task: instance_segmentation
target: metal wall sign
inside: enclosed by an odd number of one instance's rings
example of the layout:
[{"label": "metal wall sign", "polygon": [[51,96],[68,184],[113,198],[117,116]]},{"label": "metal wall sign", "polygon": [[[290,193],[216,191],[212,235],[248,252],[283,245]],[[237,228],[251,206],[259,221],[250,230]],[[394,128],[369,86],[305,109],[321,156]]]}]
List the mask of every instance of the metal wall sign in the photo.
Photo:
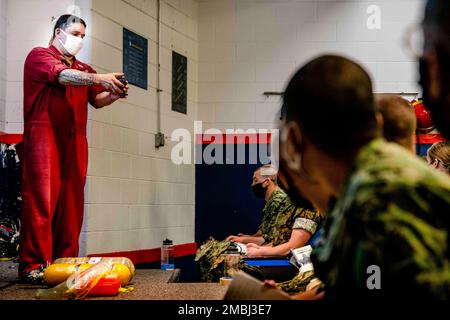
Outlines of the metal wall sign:
[{"label": "metal wall sign", "polygon": [[172,110],[180,113],[187,114],[187,58],[184,56],[173,51],[172,56]]},{"label": "metal wall sign", "polygon": [[146,90],[148,86],[148,40],[125,28],[123,30],[123,71],[129,83]]}]

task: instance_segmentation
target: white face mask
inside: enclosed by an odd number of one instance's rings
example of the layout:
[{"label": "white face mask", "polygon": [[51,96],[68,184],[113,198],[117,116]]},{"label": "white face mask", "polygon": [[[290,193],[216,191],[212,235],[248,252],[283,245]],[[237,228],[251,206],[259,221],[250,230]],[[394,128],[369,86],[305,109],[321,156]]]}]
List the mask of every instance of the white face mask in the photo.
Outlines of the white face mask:
[{"label": "white face mask", "polygon": [[66,35],[66,39],[65,43],[62,43],[61,39],[57,38],[60,43],[69,54],[74,56],[77,55],[82,48],[83,46],[83,39],[66,33],[61,29],[61,33],[62,32]]}]

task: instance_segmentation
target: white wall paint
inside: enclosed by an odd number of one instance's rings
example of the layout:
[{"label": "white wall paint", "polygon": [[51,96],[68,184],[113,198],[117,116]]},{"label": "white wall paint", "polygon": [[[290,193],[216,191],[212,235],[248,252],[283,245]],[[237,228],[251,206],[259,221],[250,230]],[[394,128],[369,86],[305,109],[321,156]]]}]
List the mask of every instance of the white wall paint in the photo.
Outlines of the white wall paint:
[{"label": "white wall paint", "polygon": [[7,38],[6,45],[6,81],[5,85],[6,89],[5,100],[5,131],[9,133],[23,133],[23,68],[25,59],[32,48],[39,46],[47,46],[51,35],[51,20],[52,16],[58,16],[67,12],[68,7],[74,4],[75,0],[49,0],[45,1],[37,0],[7,0],[6,29]]},{"label": "white wall paint", "polygon": [[[171,142],[166,140],[167,146],[159,150],[154,149],[154,141],[157,130],[156,109],[156,96],[157,0],[93,0],[90,14],[91,46],[91,65],[99,72],[113,72],[122,69],[122,26],[149,39],[148,91],[131,86],[128,99],[101,110],[89,110],[90,157],[86,193],[86,218],[81,239],[82,252],[95,253],[148,249],[158,247],[167,236],[177,244],[194,242],[195,213],[194,206],[194,167],[189,165],[177,166],[170,161]],[[191,0],[161,1],[161,90],[162,132],[169,136],[174,128],[193,129],[193,122],[197,116],[198,48],[197,25],[197,3]],[[171,111],[171,79],[172,49],[188,57],[188,114],[184,115]]]},{"label": "white wall paint", "polygon": [[0,131],[4,131],[5,127],[6,90],[6,34],[7,36],[6,28],[7,6],[7,0],[0,0]]},{"label": "white wall paint", "polygon": [[[229,128],[272,128],[280,108],[279,98],[267,98],[262,95],[266,91],[283,91],[291,75],[298,67],[319,54],[328,53],[342,54],[357,60],[367,69],[373,78],[375,91],[380,92],[415,92],[419,90],[416,80],[417,65],[413,59],[402,51],[401,37],[407,26],[419,20],[423,11],[423,0],[386,0],[378,1],[352,0],[346,1],[296,0],[200,0],[199,7],[199,116],[208,123],[206,127]],[[381,10],[381,30],[369,30],[366,26],[368,16],[366,12],[368,5],[378,5]]]}]

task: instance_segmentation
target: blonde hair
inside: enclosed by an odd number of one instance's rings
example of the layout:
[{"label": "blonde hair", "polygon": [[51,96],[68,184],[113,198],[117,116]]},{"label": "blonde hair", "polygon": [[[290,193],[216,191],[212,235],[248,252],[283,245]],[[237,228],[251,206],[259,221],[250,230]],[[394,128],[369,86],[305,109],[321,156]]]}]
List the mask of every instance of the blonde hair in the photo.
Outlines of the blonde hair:
[{"label": "blonde hair", "polygon": [[442,141],[444,142],[439,142],[432,145],[429,149],[427,153],[428,157],[433,161],[438,160],[446,170],[450,173],[450,142],[448,141]]}]

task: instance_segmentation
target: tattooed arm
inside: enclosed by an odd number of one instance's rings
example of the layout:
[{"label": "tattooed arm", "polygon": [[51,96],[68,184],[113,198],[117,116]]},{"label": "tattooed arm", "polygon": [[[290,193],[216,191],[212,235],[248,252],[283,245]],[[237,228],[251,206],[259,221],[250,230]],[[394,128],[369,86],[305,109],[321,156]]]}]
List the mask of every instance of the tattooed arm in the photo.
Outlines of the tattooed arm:
[{"label": "tattooed arm", "polygon": [[100,85],[104,88],[110,92],[114,94],[121,94],[124,87],[124,85],[115,77],[123,75],[122,73],[99,74],[82,72],[77,70],[71,69],[66,69],[61,72],[58,79],[59,83],[63,85],[85,86]]},{"label": "tattooed arm", "polygon": [[61,72],[59,76],[59,83],[63,85],[87,86],[91,86],[95,84],[95,78],[96,74],[83,72],[77,70],[71,69],[66,69]]}]

